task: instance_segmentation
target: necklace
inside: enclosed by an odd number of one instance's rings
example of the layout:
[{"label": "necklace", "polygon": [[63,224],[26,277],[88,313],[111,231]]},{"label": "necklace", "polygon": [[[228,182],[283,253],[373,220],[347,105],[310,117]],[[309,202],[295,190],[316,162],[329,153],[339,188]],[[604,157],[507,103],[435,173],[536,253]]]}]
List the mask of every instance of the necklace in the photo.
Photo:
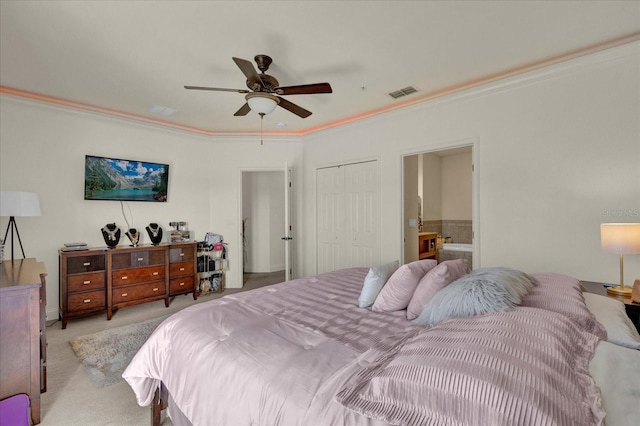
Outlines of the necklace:
[{"label": "necklace", "polygon": [[109,240],[114,241],[116,240],[116,235],[119,231],[120,230],[116,227],[112,228],[114,229],[109,228],[109,225],[106,225],[106,226],[102,228],[102,230],[107,236]]},{"label": "necklace", "polygon": [[147,228],[151,233],[153,237],[157,237],[159,232],[161,228],[159,228],[157,224],[149,224],[149,225]]}]

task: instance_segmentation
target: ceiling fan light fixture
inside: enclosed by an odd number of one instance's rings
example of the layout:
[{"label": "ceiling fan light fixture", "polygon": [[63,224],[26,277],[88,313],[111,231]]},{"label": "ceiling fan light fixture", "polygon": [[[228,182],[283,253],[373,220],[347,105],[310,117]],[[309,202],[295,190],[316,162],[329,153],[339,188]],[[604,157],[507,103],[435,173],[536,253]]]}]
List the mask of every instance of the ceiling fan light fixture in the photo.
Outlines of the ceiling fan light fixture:
[{"label": "ceiling fan light fixture", "polygon": [[274,110],[279,103],[280,99],[273,95],[265,93],[256,92],[254,93],[250,93],[245,96],[245,98],[250,108],[257,113],[267,115],[274,111]]}]

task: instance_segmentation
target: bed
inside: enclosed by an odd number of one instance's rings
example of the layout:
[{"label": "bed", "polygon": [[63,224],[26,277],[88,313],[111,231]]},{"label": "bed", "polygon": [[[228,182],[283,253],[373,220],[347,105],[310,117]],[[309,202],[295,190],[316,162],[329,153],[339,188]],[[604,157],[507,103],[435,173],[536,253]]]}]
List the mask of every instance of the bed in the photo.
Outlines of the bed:
[{"label": "bed", "polygon": [[[395,271],[372,268],[351,268],[230,295],[186,308],[165,320],[148,339],[123,374],[141,406],[153,405],[152,422],[159,423],[160,397],[167,406],[167,412],[174,425],[474,425],[562,425],[636,424],[640,414],[640,338],[631,331],[614,342],[608,341],[608,332],[587,306],[578,280],[561,274],[544,273],[528,275],[536,282],[510,308],[469,316],[449,318],[427,326],[408,319],[410,309],[427,277],[438,269],[396,267]],[[437,290],[430,284],[430,303],[457,279],[450,273]],[[362,300],[372,279],[380,285],[368,297],[379,302],[368,306]],[[617,327],[617,316],[606,325]],[[389,283],[395,280],[395,292]]]}]

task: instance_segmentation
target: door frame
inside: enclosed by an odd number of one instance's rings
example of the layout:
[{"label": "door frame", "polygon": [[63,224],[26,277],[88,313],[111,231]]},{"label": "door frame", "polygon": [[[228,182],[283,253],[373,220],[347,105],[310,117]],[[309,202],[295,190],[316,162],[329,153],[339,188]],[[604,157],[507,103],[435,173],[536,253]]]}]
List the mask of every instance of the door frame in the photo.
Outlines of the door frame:
[{"label": "door frame", "polygon": [[[239,266],[240,273],[241,287],[244,287],[244,258],[243,235],[243,198],[244,192],[243,177],[243,173],[279,172],[283,173],[286,178],[291,167],[287,165],[283,167],[262,167],[258,168],[252,167],[242,167],[238,169],[239,194],[238,199],[238,228],[240,245],[241,247],[237,250],[236,261]],[[289,268],[294,268],[290,259],[289,264]],[[285,247],[283,246],[283,254],[285,251]]]},{"label": "door frame", "polygon": [[479,139],[477,137],[451,141],[447,141],[436,144],[413,149],[401,152],[399,156],[399,164],[401,188],[400,189],[400,214],[399,218],[400,234],[400,256],[401,264],[405,258],[404,240],[405,242],[404,203],[405,199],[404,194],[405,183],[404,174],[404,158],[410,156],[445,151],[458,148],[471,147],[472,153],[472,236],[473,248],[472,257],[473,261],[472,270],[481,267],[480,232],[480,226],[479,199],[480,195],[479,174],[479,154],[480,148]]}]

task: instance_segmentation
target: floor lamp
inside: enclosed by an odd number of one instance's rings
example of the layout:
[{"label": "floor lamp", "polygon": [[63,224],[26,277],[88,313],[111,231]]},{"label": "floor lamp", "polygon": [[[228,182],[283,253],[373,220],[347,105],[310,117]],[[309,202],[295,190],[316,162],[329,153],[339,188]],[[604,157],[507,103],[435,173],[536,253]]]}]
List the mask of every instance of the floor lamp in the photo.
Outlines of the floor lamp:
[{"label": "floor lamp", "polygon": [[0,216],[10,218],[4,235],[3,241],[6,245],[8,232],[11,228],[11,260],[14,261],[14,232],[18,239],[23,258],[26,258],[16,222],[14,217],[41,216],[39,198],[38,194],[30,192],[12,191],[0,191]]},{"label": "floor lamp", "polygon": [[624,286],[624,271],[623,258],[624,254],[640,254],[640,223],[603,223],[601,226],[601,246],[603,251],[620,255],[620,279],[619,286],[607,288],[607,292],[616,295],[631,295],[632,289]]}]

